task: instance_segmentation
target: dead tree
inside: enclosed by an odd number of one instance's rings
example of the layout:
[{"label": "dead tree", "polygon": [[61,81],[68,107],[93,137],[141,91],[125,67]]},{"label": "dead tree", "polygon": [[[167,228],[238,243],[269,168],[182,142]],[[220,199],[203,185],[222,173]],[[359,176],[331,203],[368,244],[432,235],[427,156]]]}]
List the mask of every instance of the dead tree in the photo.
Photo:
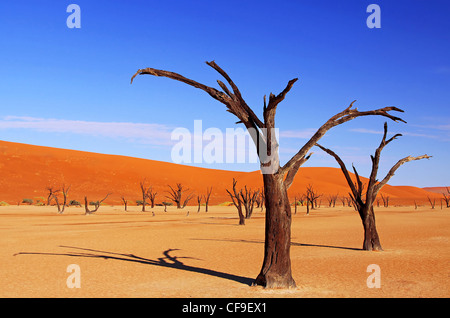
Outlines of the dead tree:
[{"label": "dead tree", "polygon": [[150,200],[151,208],[154,208],[155,204],[155,200],[156,198],[157,192],[154,192],[152,188],[153,187],[149,187],[147,190],[146,194],[148,199]]},{"label": "dead tree", "polygon": [[380,190],[390,179],[401,165],[410,161],[431,158],[427,155],[416,157],[409,156],[399,160],[389,171],[385,177],[378,183],[377,176],[381,152],[386,145],[402,134],[397,134],[387,140],[387,122],[384,125],[384,132],[382,140],[379,146],[376,150],[374,156],[371,155],[372,163],[372,167],[367,187],[367,191],[363,195],[363,184],[354,166],[352,167],[356,177],[356,183],[353,182],[345,165],[338,155],[332,151],[317,144],[316,145],[324,151],[335,158],[341,169],[351,190],[350,195],[363,223],[364,231],[364,235],[363,250],[376,250],[381,251],[382,249],[378,233],[376,228],[373,204]]},{"label": "dead tree", "polygon": [[390,197],[386,195],[383,195],[381,192],[380,195],[383,202],[383,206],[387,208],[389,205],[389,201]]},{"label": "dead tree", "polygon": [[185,207],[188,201],[192,199],[193,198],[193,194],[192,193],[188,195],[186,199],[182,202],[182,196],[185,191],[190,190],[188,189],[184,189],[184,187],[181,183],[177,183],[175,188],[174,188],[169,185],[168,185],[170,189],[169,196],[165,197],[169,199],[176,203],[177,207],[177,209],[181,209]]},{"label": "dead tree", "polygon": [[107,197],[112,193],[108,193],[103,199],[99,201],[95,201],[94,204],[94,209],[92,210],[89,209],[88,201],[87,196],[84,197],[85,205],[85,215],[89,215],[93,213],[97,212],[102,202],[107,199]]},{"label": "dead tree", "polygon": [[48,190],[47,204],[45,205],[49,206],[51,203],[51,201],[59,191],[59,189],[54,189],[54,187],[52,186],[47,186],[49,187],[46,187],[47,192]]},{"label": "dead tree", "polygon": [[207,189],[206,195],[204,195],[205,205],[205,212],[209,212],[208,211],[209,202],[212,191],[212,187],[208,188]]},{"label": "dead tree", "polygon": [[124,205],[124,209],[127,213],[127,208],[128,200],[124,198],[126,197],[122,196],[121,195],[121,199]]},{"label": "dead tree", "polygon": [[212,97],[226,106],[227,110],[238,118],[237,123],[242,123],[247,129],[256,147],[257,154],[259,158],[264,187],[266,214],[265,231],[264,258],[260,272],[255,281],[256,285],[261,285],[267,288],[281,288],[296,287],[291,271],[290,248],[291,242],[291,210],[287,192],[293,181],[299,169],[310,157],[309,151],[331,128],[362,116],[377,115],[386,117],[395,121],[402,120],[388,113],[392,111],[403,111],[395,107],[388,107],[367,111],[359,111],[353,108],[354,100],[347,108],[328,119],[291,159],[281,166],[279,159],[278,143],[275,134],[275,116],[278,105],[286,96],[298,79],[291,79],[279,95],[270,94],[267,102],[265,95],[263,101],[263,121],[259,118],[247,104],[237,86],[225,71],[213,61],[206,63],[219,73],[226,81],[231,89],[221,81],[217,81],[222,91],[195,81],[173,72],[151,68],[140,69],[131,77],[131,84],[137,75],[151,75],[159,77],[166,77],[186,84],[204,91]]},{"label": "dead tree", "polygon": [[265,198],[264,189],[263,189],[261,190],[260,191],[260,198],[261,204],[260,202],[261,213],[263,210],[265,202]]},{"label": "dead tree", "polygon": [[259,190],[253,191],[250,189],[248,190],[246,185],[245,188],[244,186],[245,191],[240,191],[241,198],[246,212],[245,214],[245,218],[247,219],[251,218],[256,199],[259,193]]},{"label": "dead tree", "polygon": [[181,208],[183,209],[187,204],[190,200],[194,198],[194,193],[189,193],[191,194],[188,194],[184,200],[182,205]]},{"label": "dead tree", "polygon": [[445,201],[447,209],[448,208],[450,207],[450,191],[449,187],[446,187],[447,193],[446,195],[446,193],[442,193],[444,201]]},{"label": "dead tree", "polygon": [[296,195],[294,198],[294,214],[297,214],[297,207],[298,203]]},{"label": "dead tree", "polygon": [[435,199],[431,200],[431,199],[428,195],[427,198],[430,204],[432,209],[436,208],[435,207],[435,202],[436,204]]},{"label": "dead tree", "polygon": [[[58,213],[62,214],[64,211],[67,204],[67,199],[68,193],[70,189],[70,184],[67,188],[65,185],[63,185],[61,190],[54,191],[52,195],[57,205],[58,211]],[[62,192],[63,198],[63,203],[61,208],[57,194],[60,192]]]},{"label": "dead tree", "polygon": [[198,207],[197,213],[201,212],[200,211],[201,204],[202,198],[202,196],[201,195],[197,195],[197,199]]},{"label": "dead tree", "polygon": [[310,210],[310,206],[312,210],[313,209],[317,208],[317,199],[323,195],[316,192],[316,191],[310,183],[307,187],[305,196],[307,201],[307,215],[309,215]]},{"label": "dead tree", "polygon": [[150,187],[146,185],[146,181],[144,180],[140,182],[140,187],[142,195],[142,212],[145,212],[146,202],[146,200],[148,196],[148,192],[150,188]]},{"label": "dead tree", "polygon": [[242,208],[241,191],[237,191],[236,189],[236,185],[237,181],[233,178],[233,186],[232,188],[233,192],[230,192],[227,188],[226,190],[230,197],[234,205],[237,209],[238,211],[239,221],[239,225],[245,225],[245,219],[244,215],[242,211]]},{"label": "dead tree", "polygon": [[330,207],[335,207],[336,201],[338,197],[338,194],[334,194],[336,195],[329,195],[327,198],[329,208]]}]

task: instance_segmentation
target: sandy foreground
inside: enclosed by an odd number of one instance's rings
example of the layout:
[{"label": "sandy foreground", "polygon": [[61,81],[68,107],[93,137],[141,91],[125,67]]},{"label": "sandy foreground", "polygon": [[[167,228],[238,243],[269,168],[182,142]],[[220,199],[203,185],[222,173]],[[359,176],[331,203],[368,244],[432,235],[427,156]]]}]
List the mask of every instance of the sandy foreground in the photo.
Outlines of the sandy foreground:
[{"label": "sandy foreground", "polygon": [[[361,250],[363,230],[358,214],[350,208],[320,208],[307,216],[302,206],[293,218],[291,256],[293,275],[298,288],[286,290],[267,290],[258,286],[251,286],[262,265],[264,242],[264,214],[257,209],[244,226],[239,226],[235,208],[214,206],[206,213],[190,206],[180,211],[171,206],[166,213],[161,206],[146,212],[139,212],[139,207],[130,207],[128,212],[124,212],[122,207],[104,206],[95,215],[85,216],[82,208],[68,208],[63,215],[57,215],[56,207],[0,206],[0,297],[225,297],[229,298],[282,297],[450,297],[449,267],[450,255],[450,210],[407,207],[378,208],[376,212],[378,229],[385,252],[367,252]],[[366,272],[370,264],[379,265],[381,288],[368,288],[367,281],[372,272]],[[68,288],[67,281],[73,273],[66,271],[71,264],[79,265],[81,288]]]}]

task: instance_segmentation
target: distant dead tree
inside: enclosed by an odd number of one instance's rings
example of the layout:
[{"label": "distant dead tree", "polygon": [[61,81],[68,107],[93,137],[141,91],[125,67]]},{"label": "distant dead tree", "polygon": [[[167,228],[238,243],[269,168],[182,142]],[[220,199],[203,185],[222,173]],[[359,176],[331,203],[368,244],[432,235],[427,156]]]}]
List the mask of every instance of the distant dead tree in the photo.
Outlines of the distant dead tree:
[{"label": "distant dead tree", "polygon": [[102,200],[93,202],[94,208],[95,209],[91,210],[89,208],[87,196],[84,197],[85,205],[85,215],[89,215],[93,213],[97,212],[102,202],[108,198],[108,196],[112,193],[108,193]]},{"label": "distant dead tree", "polygon": [[194,197],[193,193],[189,194],[183,202],[182,200],[182,196],[184,192],[190,190],[188,189],[184,189],[184,187],[181,183],[177,183],[175,188],[174,188],[169,185],[168,186],[170,189],[169,196],[165,197],[169,199],[176,203],[177,207],[177,209],[181,209],[185,207],[189,200],[190,200]]},{"label": "distant dead tree", "polygon": [[208,188],[207,189],[206,195],[204,195],[205,205],[205,212],[209,212],[208,211],[209,202],[212,191],[212,186]]},{"label": "distant dead tree", "polygon": [[389,201],[390,197],[386,195],[384,196],[381,192],[380,196],[381,194],[381,198],[383,202],[383,206],[387,208],[388,206],[389,208]]},{"label": "distant dead tree", "polygon": [[236,186],[237,181],[233,178],[233,182],[232,191],[234,192],[230,192],[227,188],[226,190],[230,197],[234,205],[237,209],[238,211],[239,221],[239,225],[245,225],[245,219],[244,215],[242,211],[241,191],[237,191]]},{"label": "distant dead tree", "polygon": [[128,200],[123,196],[121,196],[121,199],[124,205],[124,210],[127,211]]},{"label": "distant dead tree", "polygon": [[[68,193],[70,189],[70,185],[66,187],[63,183],[62,189],[61,190],[53,191],[52,195],[57,205],[58,211],[58,213],[62,214],[64,211],[67,204],[67,199]],[[62,192],[63,198],[63,203],[61,208],[57,194],[60,192]]]},{"label": "distant dead tree", "polygon": [[260,189],[255,201],[256,205],[257,208],[261,208],[261,212],[262,211],[264,204],[264,189]]},{"label": "distant dead tree", "polygon": [[181,208],[183,209],[187,204],[190,200],[194,198],[194,194],[193,193],[189,193],[191,194],[188,194],[184,200],[182,205]]},{"label": "distant dead tree", "polygon": [[264,206],[265,202],[265,198],[264,189],[263,187],[259,192],[258,200],[257,203],[259,200],[259,205],[256,207],[258,207],[263,211]]},{"label": "distant dead tree", "polygon": [[447,209],[448,208],[450,207],[450,191],[449,187],[446,187],[446,189],[447,193],[442,193],[444,201],[445,201],[446,205]]},{"label": "distant dead tree", "polygon": [[316,192],[316,191],[310,183],[307,187],[305,196],[307,201],[307,215],[309,215],[310,209],[315,209],[317,206],[317,199],[323,195]]},{"label": "distant dead tree", "polygon": [[335,158],[335,159],[340,166],[343,173],[351,190],[350,195],[363,223],[364,231],[364,237],[363,250],[377,250],[381,251],[382,249],[378,233],[376,229],[374,209],[373,204],[380,190],[389,180],[400,166],[405,163],[414,160],[429,159],[431,156],[425,155],[417,157],[409,156],[399,160],[389,171],[385,177],[378,183],[377,176],[381,152],[386,145],[402,134],[397,134],[387,140],[387,121],[384,125],[384,132],[382,140],[375,152],[374,156],[371,155],[372,163],[372,167],[366,193],[363,195],[363,184],[354,166],[352,167],[356,177],[356,182],[354,183],[345,165],[339,156],[332,151],[316,143],[316,146]]},{"label": "distant dead tree", "polygon": [[146,192],[146,195],[149,200],[150,200],[151,208],[154,208],[155,204],[155,201],[157,193],[155,190],[154,192],[152,187],[149,187]]},{"label": "distant dead tree", "polygon": [[335,207],[336,201],[338,197],[338,194],[334,194],[336,195],[329,195],[327,198],[329,208],[330,207]]},{"label": "distant dead tree", "polygon": [[202,195],[197,195],[197,199],[198,207],[197,213],[201,212],[200,211],[201,203],[202,199]]},{"label": "distant dead tree", "polygon": [[435,207],[435,202],[436,204],[435,199],[432,200],[428,195],[427,198],[430,204],[432,209],[436,208]]},{"label": "distant dead tree", "polygon": [[246,212],[245,214],[245,218],[247,219],[251,218],[256,199],[256,198],[259,194],[259,190],[254,191],[250,189],[247,189],[247,185],[243,188],[245,189],[240,191],[241,198]]},{"label": "distant dead tree", "polygon": [[339,198],[341,202],[343,207],[347,206],[346,205],[346,197],[341,197]]},{"label": "distant dead tree", "polygon": [[47,200],[47,204],[45,205],[49,206],[51,204],[51,200],[55,197],[55,194],[59,192],[59,189],[56,189],[52,186],[47,186],[46,189],[48,192]]},{"label": "distant dead tree", "polygon": [[353,200],[351,195],[350,195],[346,198],[347,206],[350,207],[354,207],[356,210],[354,203],[353,205]]},{"label": "distant dead tree", "polygon": [[297,204],[298,206],[297,196],[295,196],[294,199],[294,214],[297,214]]},{"label": "distant dead tree", "polygon": [[198,82],[174,72],[152,68],[139,69],[131,78],[131,84],[137,76],[146,75],[169,78],[183,83],[203,91],[213,98],[226,106],[227,110],[238,118],[237,124],[242,123],[250,134],[255,146],[260,163],[260,167],[264,186],[266,215],[263,265],[255,281],[255,285],[261,285],[267,288],[287,288],[297,286],[292,276],[290,255],[292,218],[291,209],[287,192],[300,168],[310,157],[310,150],[332,128],[362,116],[383,116],[396,121],[404,121],[400,118],[392,115],[388,112],[402,110],[391,106],[369,111],[360,111],[353,107],[354,101],[345,109],[329,118],[298,151],[281,167],[278,149],[279,145],[275,133],[275,117],[278,105],[282,102],[295,83],[299,78],[291,79],[282,91],[277,95],[270,93],[269,98],[263,97],[263,104],[262,121],[246,102],[237,86],[227,73],[213,61],[206,63],[225,79],[229,86],[217,79],[217,83],[221,90]]},{"label": "distant dead tree", "polygon": [[140,187],[142,195],[142,212],[145,212],[146,202],[146,200],[148,196],[148,191],[150,190],[150,186],[148,186],[146,185],[146,181],[145,179],[141,181],[140,182]]}]

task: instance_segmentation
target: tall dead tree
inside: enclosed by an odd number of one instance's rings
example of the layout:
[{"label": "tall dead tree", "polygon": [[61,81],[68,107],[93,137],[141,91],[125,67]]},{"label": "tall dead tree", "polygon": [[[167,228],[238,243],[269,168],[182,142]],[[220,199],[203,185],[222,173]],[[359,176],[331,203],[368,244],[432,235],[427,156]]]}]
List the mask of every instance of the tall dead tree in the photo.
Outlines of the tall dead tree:
[{"label": "tall dead tree", "polygon": [[97,212],[103,201],[106,200],[111,193],[109,193],[101,200],[93,202],[94,208],[95,209],[91,210],[89,208],[87,196],[84,197],[85,205],[85,215],[89,215],[94,213]]},{"label": "tall dead tree", "polygon": [[353,108],[354,101],[345,109],[327,120],[286,164],[280,167],[278,144],[275,134],[275,116],[278,104],[285,99],[286,95],[292,88],[298,78],[291,79],[281,93],[277,95],[270,93],[268,101],[264,95],[262,121],[247,104],[237,86],[225,71],[213,61],[206,63],[220,74],[229,83],[230,89],[221,81],[217,81],[222,91],[195,81],[173,72],[151,68],[140,69],[131,77],[131,83],[137,75],[150,75],[169,78],[202,90],[227,107],[227,111],[239,118],[237,123],[242,123],[247,129],[254,142],[260,162],[264,187],[266,214],[264,254],[263,263],[260,272],[255,281],[256,285],[261,285],[267,288],[287,288],[296,286],[291,270],[290,250],[291,240],[291,211],[287,191],[299,169],[310,157],[309,151],[331,128],[361,116],[378,115],[387,117],[395,121],[402,120],[388,113],[390,111],[403,111],[395,107],[386,107],[375,110],[361,112]]},{"label": "tall dead tree", "polygon": [[427,155],[415,157],[409,156],[399,160],[389,171],[385,177],[378,183],[377,176],[381,152],[386,145],[402,134],[397,134],[387,140],[387,122],[384,125],[384,132],[382,140],[375,152],[373,156],[371,154],[372,167],[367,187],[367,191],[363,195],[363,184],[354,166],[352,167],[356,177],[356,182],[353,182],[345,165],[338,155],[332,151],[316,143],[319,148],[335,158],[341,169],[351,190],[350,195],[352,198],[355,208],[358,212],[362,221],[364,229],[364,235],[363,250],[374,250],[381,251],[382,248],[376,226],[373,204],[380,190],[390,179],[401,165],[410,161],[431,158]]},{"label": "tall dead tree", "polygon": [[236,186],[237,181],[233,178],[233,184],[232,188],[233,192],[230,192],[227,188],[226,190],[230,197],[234,205],[237,209],[238,211],[239,221],[239,225],[245,225],[245,219],[244,215],[242,211],[241,191],[237,191]]},{"label": "tall dead tree", "polygon": [[204,195],[205,205],[205,212],[209,212],[208,211],[209,202],[212,191],[212,185],[209,189],[208,187],[207,190],[206,195]]}]

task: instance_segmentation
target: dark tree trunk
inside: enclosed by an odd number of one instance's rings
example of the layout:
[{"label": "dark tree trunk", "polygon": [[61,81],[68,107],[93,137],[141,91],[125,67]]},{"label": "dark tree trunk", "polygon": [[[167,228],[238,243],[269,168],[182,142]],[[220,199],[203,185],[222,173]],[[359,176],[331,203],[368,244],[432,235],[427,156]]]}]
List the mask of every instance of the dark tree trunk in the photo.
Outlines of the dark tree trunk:
[{"label": "dark tree trunk", "polygon": [[369,208],[371,209],[365,208],[360,212],[364,230],[364,235],[363,250],[372,251],[383,251],[380,241],[378,233],[376,228],[375,215],[373,209],[373,205]]},{"label": "dark tree trunk", "polygon": [[286,188],[280,175],[263,174],[265,195],[266,215],[265,238],[264,259],[260,274],[257,277],[255,283],[269,288],[283,288],[296,287],[295,281],[292,277],[290,255],[291,233],[291,210]]},{"label": "dark tree trunk", "polygon": [[239,221],[239,225],[245,225],[245,217],[242,211],[242,207],[240,205],[238,208]]}]

